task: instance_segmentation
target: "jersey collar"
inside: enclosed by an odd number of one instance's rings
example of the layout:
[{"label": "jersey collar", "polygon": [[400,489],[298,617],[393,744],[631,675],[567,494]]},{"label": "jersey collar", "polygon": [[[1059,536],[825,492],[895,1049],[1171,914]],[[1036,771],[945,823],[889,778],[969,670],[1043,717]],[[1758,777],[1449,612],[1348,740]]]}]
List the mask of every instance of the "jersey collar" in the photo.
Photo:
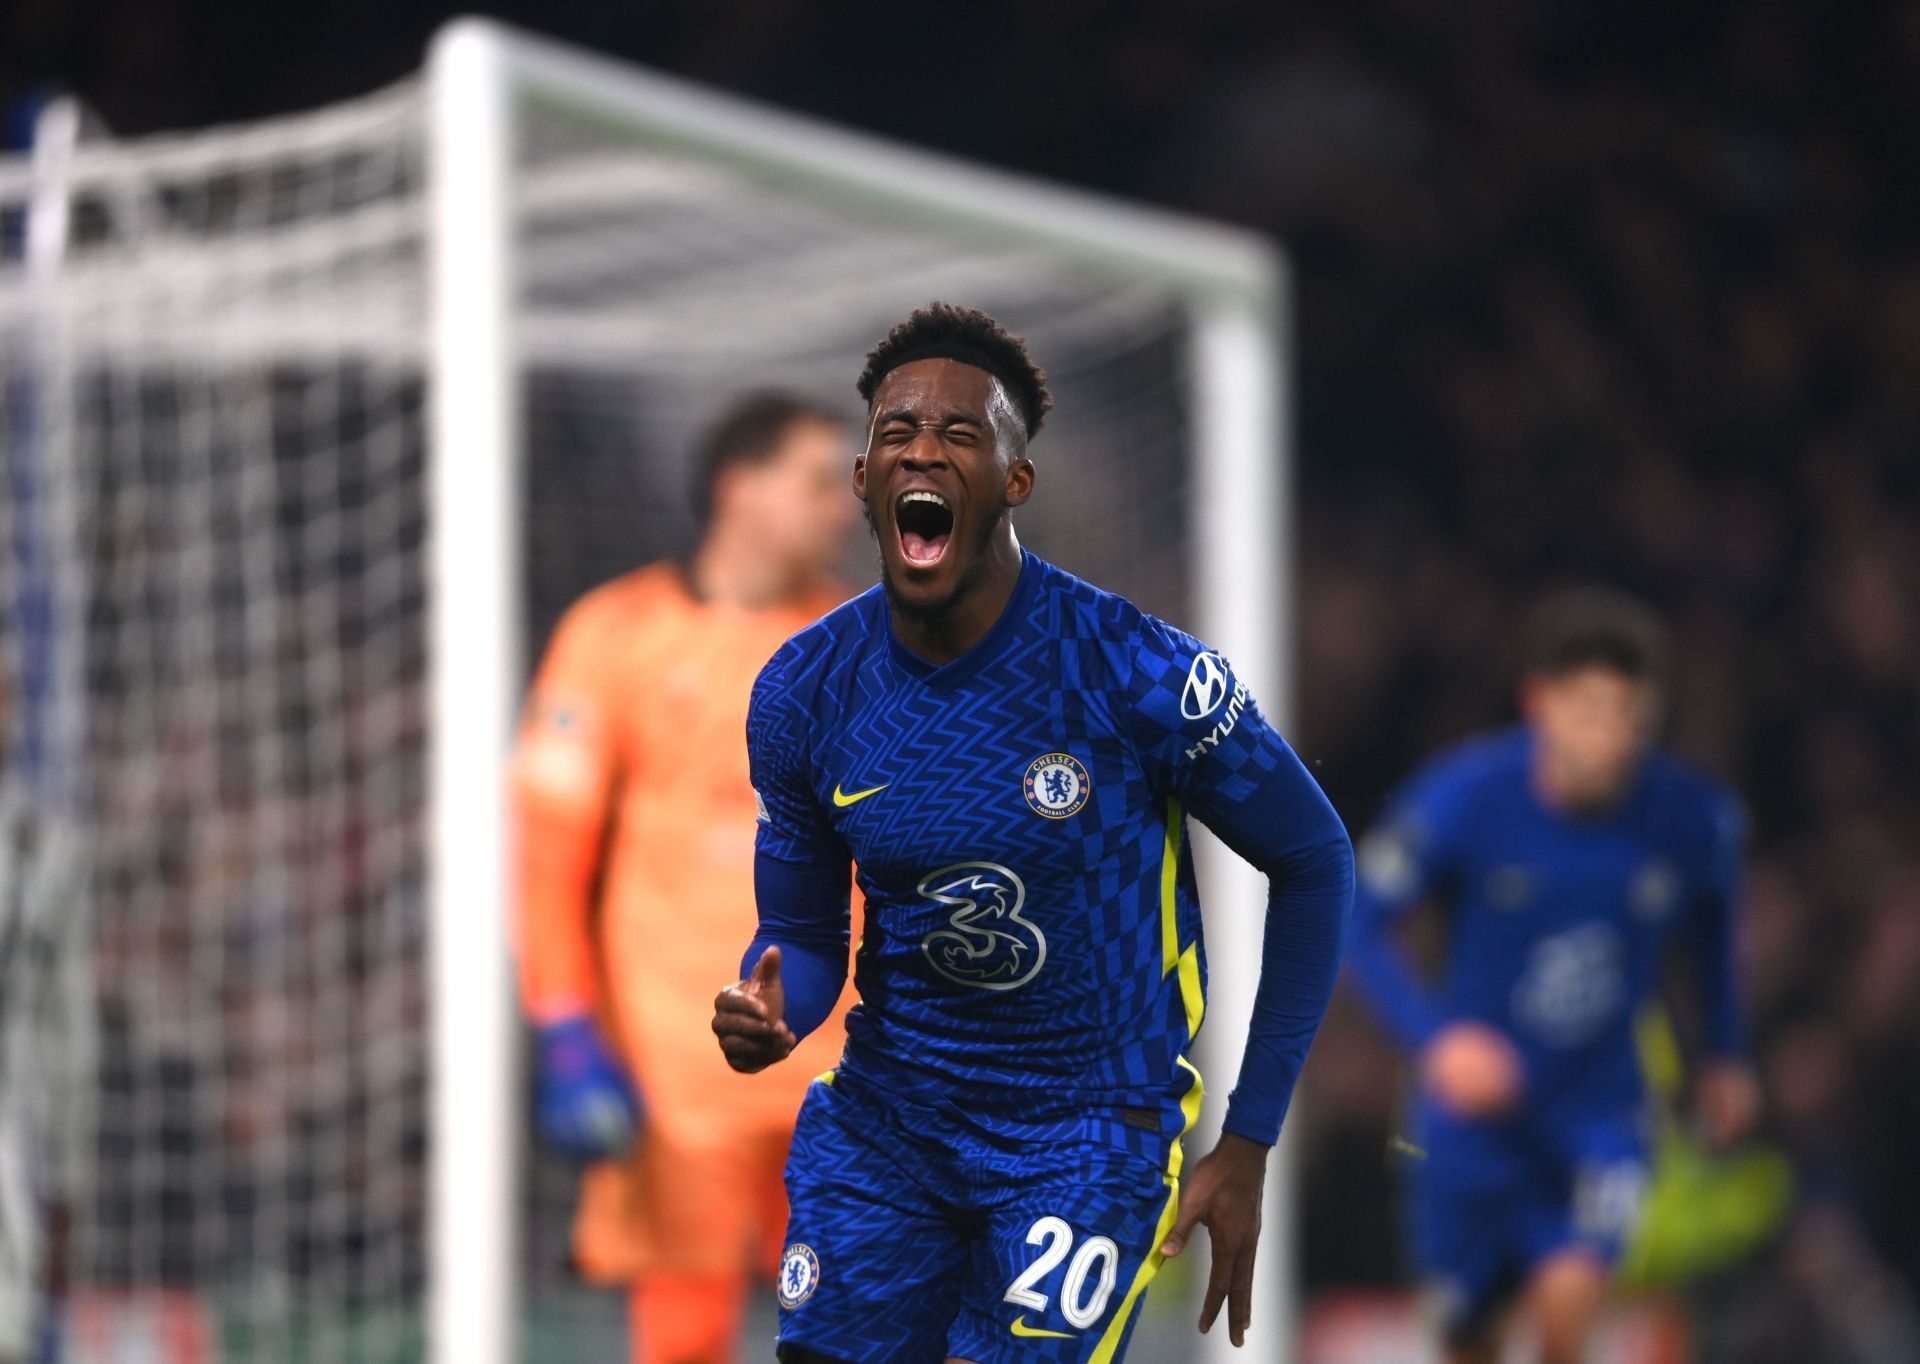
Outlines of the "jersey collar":
[{"label": "jersey collar", "polygon": [[907,649],[894,632],[883,592],[879,597],[882,625],[893,659],[905,671],[936,691],[951,692],[1003,653],[1019,625],[1029,617],[1045,565],[1029,551],[1022,549],[1021,571],[1013,591],[998,618],[978,642],[958,658],[938,666]]}]

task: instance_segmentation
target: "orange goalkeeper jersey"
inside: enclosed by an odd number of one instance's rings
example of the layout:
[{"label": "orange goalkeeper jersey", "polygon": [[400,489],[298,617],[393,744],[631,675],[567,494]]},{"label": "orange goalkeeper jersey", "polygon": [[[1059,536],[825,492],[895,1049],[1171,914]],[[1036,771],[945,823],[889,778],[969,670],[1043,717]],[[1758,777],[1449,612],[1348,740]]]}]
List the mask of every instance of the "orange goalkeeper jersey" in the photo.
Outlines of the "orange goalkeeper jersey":
[{"label": "orange goalkeeper jersey", "polygon": [[520,956],[525,1003],[536,1022],[583,1008],[595,1010],[631,1065],[647,1106],[648,1129],[678,1143],[713,1144],[748,1130],[790,1127],[808,1081],[836,1062],[843,1035],[839,1015],[803,1042],[794,1057],[755,1076],[739,1075],[727,1066],[710,1028],[714,996],[737,977],[741,953],[756,929],[753,870],[756,805],[749,779],[744,730],[751,684],[760,668],[785,639],[839,603],[828,594],[784,608],[754,611],[695,600],[679,566],[656,563],[590,592],[566,614],[551,641],[525,714],[514,774],[519,823]]}]

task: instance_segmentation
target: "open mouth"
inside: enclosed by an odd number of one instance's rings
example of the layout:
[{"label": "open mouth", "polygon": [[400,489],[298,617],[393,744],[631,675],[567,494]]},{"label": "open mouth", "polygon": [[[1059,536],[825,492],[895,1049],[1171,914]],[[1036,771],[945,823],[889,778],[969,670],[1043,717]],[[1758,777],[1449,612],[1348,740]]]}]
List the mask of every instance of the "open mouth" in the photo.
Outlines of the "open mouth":
[{"label": "open mouth", "polygon": [[943,557],[951,538],[954,522],[954,513],[944,497],[931,491],[911,490],[900,495],[895,504],[895,520],[903,556],[910,567],[929,568],[938,564]]}]

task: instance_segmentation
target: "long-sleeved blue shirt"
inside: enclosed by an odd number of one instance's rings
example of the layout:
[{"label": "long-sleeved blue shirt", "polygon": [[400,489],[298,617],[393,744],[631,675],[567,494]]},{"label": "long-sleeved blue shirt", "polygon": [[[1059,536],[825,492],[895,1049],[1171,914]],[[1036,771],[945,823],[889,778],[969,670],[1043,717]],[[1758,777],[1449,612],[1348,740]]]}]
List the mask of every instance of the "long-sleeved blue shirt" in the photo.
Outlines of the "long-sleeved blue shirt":
[{"label": "long-sleeved blue shirt", "polygon": [[[1744,1047],[1734,953],[1734,923],[1745,821],[1733,797],[1661,752],[1650,755],[1622,803],[1602,815],[1558,812],[1539,799],[1531,780],[1533,738],[1522,728],[1468,743],[1432,762],[1397,794],[1380,824],[1361,843],[1350,972],[1384,1021],[1410,1048],[1424,1045],[1445,1023],[1466,1019],[1494,1025],[1514,1041],[1520,1052],[1529,1104],[1551,1117],[1632,1107],[1643,1097],[1633,1035],[1634,1013],[1655,993],[1668,947],[1681,946],[1691,966],[1709,1051],[1730,1058]],[[1431,980],[1415,971],[1398,933],[1407,910],[1430,898],[1445,912],[1444,960]]]},{"label": "long-sleeved blue shirt", "polygon": [[1027,1115],[1057,1105],[1179,1103],[1199,1082],[1184,1057],[1204,1014],[1206,965],[1186,820],[1192,814],[1271,878],[1261,980],[1226,1129],[1271,1144],[1335,980],[1352,887],[1352,854],[1340,819],[1221,656],[1183,633],[1029,554],[1009,605],[980,644],[944,667],[916,658],[893,634],[883,593],[873,589],[793,638],[756,682],[747,729],[752,773],[761,808],[758,848],[759,932],[743,961],[744,974],[769,944],[782,946],[789,1024],[802,1034],[826,1016],[842,982],[849,926],[847,868],[855,863],[866,907],[844,1067],[908,1095]]}]

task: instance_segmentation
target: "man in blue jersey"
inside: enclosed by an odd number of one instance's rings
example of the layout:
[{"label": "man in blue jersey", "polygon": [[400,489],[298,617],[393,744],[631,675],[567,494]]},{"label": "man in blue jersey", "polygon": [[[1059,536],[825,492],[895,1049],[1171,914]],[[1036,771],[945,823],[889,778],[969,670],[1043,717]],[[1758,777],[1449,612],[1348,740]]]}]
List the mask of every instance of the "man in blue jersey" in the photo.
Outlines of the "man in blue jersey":
[{"label": "man in blue jersey", "polygon": [[[1245,1338],[1266,1159],[1335,977],[1352,882],[1352,854],[1338,816],[1222,658],[1188,636],[1022,550],[1010,518],[1036,484],[1028,447],[1051,401],[1023,342],[978,311],[936,304],[913,313],[872,351],[858,385],[871,420],[852,478],[880,547],[882,583],[787,642],[756,682],[747,731],[754,784],[762,805],[756,866],[760,926],[737,981],[719,994],[713,1026],[733,1067],[748,1072],[780,1060],[829,1011],[846,971],[850,864],[857,865],[865,912],[843,1062],[809,1090],[786,1171],[792,1211],[779,1284],[785,1364],[1119,1360],[1154,1272],[1205,1223],[1214,1258],[1199,1325],[1206,1331],[1226,1302],[1232,1341]],[[1218,1146],[1182,1172],[1181,1140],[1199,1112],[1200,1078],[1185,1056],[1204,1012],[1205,960],[1185,819],[1190,812],[1271,878],[1262,974],[1243,1063]]]},{"label": "man in blue jersey", "polygon": [[[1690,966],[1705,1058],[1694,1089],[1707,1139],[1723,1145],[1743,1135],[1757,1110],[1757,1089],[1744,1062],[1732,932],[1743,843],[1742,815],[1731,796],[1652,747],[1660,716],[1665,639],[1657,617],[1636,602],[1608,591],[1574,590],[1543,602],[1531,627],[1521,691],[1524,725],[1445,753],[1410,781],[1362,844],[1351,965],[1355,981],[1418,1060],[1417,1142],[1427,1154],[1409,1168],[1415,1256],[1436,1290],[1451,1358],[1462,1363],[1498,1359],[1507,1307],[1519,1301],[1531,1314],[1545,1364],[1579,1361],[1604,1297],[1608,1272],[1637,1219],[1646,1182],[1647,1100],[1633,1040],[1636,1014],[1656,996],[1668,947],[1682,948]],[[1417,973],[1398,933],[1412,908],[1429,901],[1443,911],[1443,962],[1430,980]]]}]

